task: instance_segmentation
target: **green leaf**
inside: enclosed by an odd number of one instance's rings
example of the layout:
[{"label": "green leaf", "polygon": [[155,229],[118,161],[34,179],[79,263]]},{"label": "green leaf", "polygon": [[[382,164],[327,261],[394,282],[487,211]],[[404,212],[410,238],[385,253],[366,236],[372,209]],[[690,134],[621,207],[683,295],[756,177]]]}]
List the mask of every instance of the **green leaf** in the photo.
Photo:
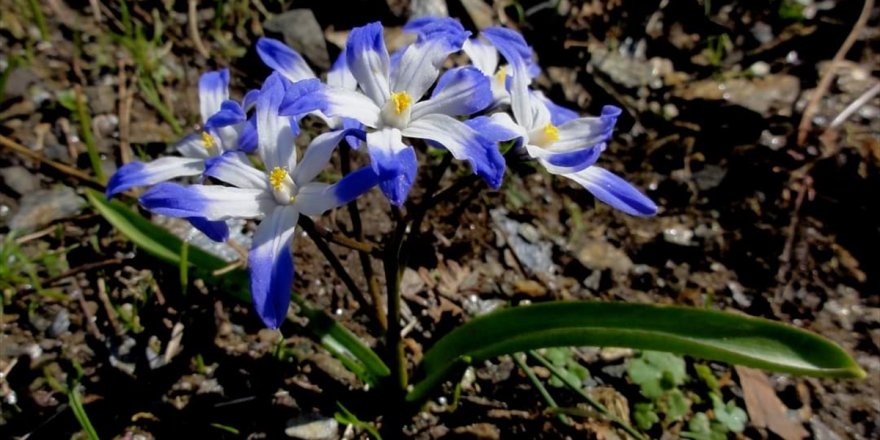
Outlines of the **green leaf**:
[{"label": "green leaf", "polygon": [[705,383],[710,390],[717,391],[720,389],[720,385],[717,379],[709,366],[701,363],[693,364],[698,377]]},{"label": "green leaf", "polygon": [[656,412],[652,403],[636,403],[634,406],[633,418],[638,428],[644,431],[648,430],[660,420]]},{"label": "green leaf", "polygon": [[642,394],[646,397],[653,399],[658,399],[667,391],[673,389],[684,382],[687,378],[686,367],[682,357],[669,353],[650,351],[645,351],[637,358],[630,360],[627,367],[628,375],[633,382],[640,385]]},{"label": "green leaf", "polygon": [[695,440],[726,440],[728,436],[724,433],[712,428],[714,428],[708,417],[704,412],[697,413],[689,422],[688,427],[689,431],[682,432],[680,437]]},{"label": "green leaf", "polygon": [[690,408],[690,402],[681,391],[677,389],[670,390],[666,397],[666,405],[665,418],[666,422],[677,421],[681,420],[688,412]]},{"label": "green leaf", "polygon": [[776,371],[820,377],[861,378],[866,374],[843,349],[821,336],[784,324],[763,319],[703,309],[623,303],[560,301],[507,309],[477,317],[438,340],[425,354],[418,373],[423,379],[406,398],[410,401],[422,401],[432,389],[443,381],[451,366],[465,355],[478,362],[506,354],[553,346],[610,346],[674,352],[691,356]]},{"label": "green leaf", "polygon": [[738,433],[744,431],[748,418],[746,412],[737,406],[734,400],[729,400],[726,405],[717,393],[714,392],[709,394],[713,404],[713,409],[715,414],[715,418],[730,431]]},{"label": "green leaf", "polygon": [[366,431],[376,440],[383,440],[378,430],[373,424],[362,421],[354,414],[339,402],[337,402],[337,406],[340,410],[334,414],[335,420],[340,423],[357,427]]},{"label": "green leaf", "polygon": [[[301,313],[309,319],[308,329],[313,332],[325,348],[336,356],[345,365],[366,382],[375,385],[376,379],[390,374],[390,370],[373,351],[352,333],[322,311],[312,308],[297,295],[293,294],[292,298],[300,307]],[[156,257],[178,267],[185,267],[181,259],[183,244],[181,240],[166,230],[152,223],[117,200],[108,201],[98,192],[87,188],[86,195],[90,202],[103,217],[131,240],[137,246]],[[186,260],[198,276],[220,283],[223,291],[242,301],[250,302],[247,271],[241,269],[234,270],[219,277],[214,276],[211,272],[228,266],[227,262],[194,246],[189,246],[186,252]]]}]

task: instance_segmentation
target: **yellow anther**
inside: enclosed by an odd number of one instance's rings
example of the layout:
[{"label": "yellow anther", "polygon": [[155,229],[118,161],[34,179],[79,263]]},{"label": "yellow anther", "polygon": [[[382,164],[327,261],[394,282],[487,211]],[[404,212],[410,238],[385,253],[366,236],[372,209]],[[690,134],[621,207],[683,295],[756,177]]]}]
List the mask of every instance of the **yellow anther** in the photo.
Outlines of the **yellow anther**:
[{"label": "yellow anther", "polygon": [[201,134],[202,140],[205,148],[210,150],[216,147],[216,142],[214,138],[211,134],[206,131],[202,131]]},{"label": "yellow anther", "polygon": [[400,92],[396,92],[391,94],[391,99],[394,105],[394,109],[397,115],[400,115],[410,107],[412,103],[412,98],[405,90]]},{"label": "yellow anther", "polygon": [[284,169],[280,167],[276,167],[269,173],[269,181],[274,190],[280,190],[284,182],[288,175],[288,172]]},{"label": "yellow anther", "polygon": [[502,66],[504,67],[499,68],[495,75],[495,80],[501,84],[503,85],[506,84],[507,72],[507,66]]},{"label": "yellow anther", "polygon": [[551,123],[549,123],[543,127],[543,132],[546,137],[551,143],[555,142],[559,140],[559,131],[557,127]]}]

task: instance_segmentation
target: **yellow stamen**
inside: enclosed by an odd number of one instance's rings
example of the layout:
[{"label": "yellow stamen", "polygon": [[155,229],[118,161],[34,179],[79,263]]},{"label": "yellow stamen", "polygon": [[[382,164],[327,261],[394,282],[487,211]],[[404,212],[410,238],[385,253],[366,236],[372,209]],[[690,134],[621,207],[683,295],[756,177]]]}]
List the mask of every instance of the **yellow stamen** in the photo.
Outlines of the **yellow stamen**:
[{"label": "yellow stamen", "polygon": [[543,132],[546,137],[551,143],[559,140],[559,131],[557,127],[551,123],[549,123],[543,127]]},{"label": "yellow stamen", "polygon": [[210,134],[206,131],[202,131],[201,134],[202,140],[205,148],[210,150],[216,147],[216,142],[211,134]]},{"label": "yellow stamen", "polygon": [[503,66],[496,72],[495,76],[495,80],[503,85],[504,84],[506,83],[507,71],[507,66]]},{"label": "yellow stamen", "polygon": [[273,189],[277,190],[281,189],[282,184],[287,177],[289,173],[284,169],[280,167],[275,167],[269,175],[269,181]]},{"label": "yellow stamen", "polygon": [[397,115],[400,115],[410,107],[412,103],[412,97],[405,91],[398,92],[392,93],[390,98],[394,105],[394,109]]}]

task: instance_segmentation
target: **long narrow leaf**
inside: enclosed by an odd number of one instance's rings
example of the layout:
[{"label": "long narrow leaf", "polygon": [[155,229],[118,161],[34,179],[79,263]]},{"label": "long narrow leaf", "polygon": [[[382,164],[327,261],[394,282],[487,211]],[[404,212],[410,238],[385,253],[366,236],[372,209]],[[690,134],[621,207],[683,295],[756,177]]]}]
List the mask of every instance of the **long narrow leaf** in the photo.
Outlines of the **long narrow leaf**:
[{"label": "long narrow leaf", "polygon": [[[347,329],[339,324],[322,311],[310,307],[297,295],[292,296],[301,308],[303,315],[309,318],[308,328],[327,349],[336,355],[364,381],[373,384],[377,378],[386,376],[390,373],[388,368],[375,353]],[[173,265],[180,267],[184,264],[181,259],[183,243],[180,239],[163,228],[152,223],[120,202],[116,201],[108,201],[97,191],[87,190],[86,194],[90,202],[105,219],[119,230],[135,244],[147,252]],[[242,268],[225,274],[221,277],[213,277],[212,271],[226,267],[228,263],[221,259],[194,246],[189,246],[186,253],[189,266],[196,270],[198,275],[226,283],[231,281],[230,288],[221,289],[240,300],[250,302],[251,298],[247,291],[247,274]],[[351,362],[358,362],[362,368],[358,368]]]},{"label": "long narrow leaf", "polygon": [[450,332],[425,353],[420,369],[422,380],[406,398],[411,401],[420,401],[437,385],[445,379],[447,373],[457,360],[467,357],[477,362],[501,355],[545,347],[562,346],[611,346],[674,352],[696,357],[781,372],[820,377],[861,378],[866,374],[843,349],[819,335],[787,325],[759,318],[702,309],[638,304],[564,301],[547,303],[507,309],[479,317]]}]

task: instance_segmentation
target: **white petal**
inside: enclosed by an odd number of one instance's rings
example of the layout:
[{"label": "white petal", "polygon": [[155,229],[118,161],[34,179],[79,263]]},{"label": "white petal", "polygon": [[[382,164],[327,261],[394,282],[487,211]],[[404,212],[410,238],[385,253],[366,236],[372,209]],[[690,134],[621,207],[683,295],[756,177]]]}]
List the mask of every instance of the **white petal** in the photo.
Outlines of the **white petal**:
[{"label": "white petal", "polygon": [[628,214],[638,216],[650,216],[656,214],[657,210],[656,204],[632,185],[613,173],[596,166],[591,166],[577,173],[563,175],[582,185],[598,199]]},{"label": "white petal", "polygon": [[220,110],[222,103],[228,99],[229,72],[227,68],[222,70],[205,73],[201,75],[199,82],[199,93],[200,111],[202,118],[202,123],[206,123],[213,114]]},{"label": "white petal", "polygon": [[330,160],[332,155],[340,141],[347,136],[351,134],[351,131],[345,130],[338,130],[321,134],[312,140],[292,175],[292,177],[297,186],[302,186],[311,181],[326,167]]},{"label": "white petal", "polygon": [[211,152],[206,147],[201,133],[193,133],[188,135],[179,141],[174,147],[180,154],[186,157],[206,159],[212,156]]},{"label": "white petal", "polygon": [[430,98],[416,103],[412,109],[412,119],[417,119],[427,114],[438,113],[451,116],[468,115],[482,110],[489,106],[493,101],[491,88],[489,79],[478,70],[472,67],[462,67],[447,71],[439,80]]},{"label": "white petal", "polygon": [[407,47],[391,80],[392,91],[396,92],[405,91],[416,101],[420,100],[428,89],[432,86],[439,76],[440,69],[450,53],[459,49],[450,47],[449,43],[444,37],[427,39],[413,44]]},{"label": "white petal", "polygon": [[462,49],[467,54],[474,66],[487,76],[494,76],[498,67],[499,60],[498,53],[493,45],[480,39],[469,39],[465,41]]},{"label": "white petal", "polygon": [[189,185],[185,186],[166,182],[154,186],[140,197],[141,204],[150,211],[163,215],[180,218],[201,217],[210,220],[225,220],[233,218],[257,218],[269,212],[277,205],[272,194],[262,190],[235,188],[216,185]]},{"label": "white petal", "polygon": [[492,188],[496,188],[500,185],[505,169],[505,162],[495,143],[482,136],[466,124],[450,116],[439,114],[431,114],[411,123],[403,132],[404,136],[429,140],[440,144],[448,150],[456,159],[469,161],[475,173],[484,178]]},{"label": "white petal", "polygon": [[258,138],[258,151],[267,169],[271,170],[276,167],[292,170],[296,163],[295,137],[291,127],[291,118],[279,115],[279,107],[285,96],[284,79],[280,77],[278,73],[272,73],[264,83],[256,103],[256,118]]},{"label": "white petal", "polygon": [[338,182],[331,185],[313,182],[301,188],[294,204],[304,215],[319,215],[327,211],[348,203],[378,184],[378,176],[368,167],[364,167],[349,174]]},{"label": "white petal", "polygon": [[383,39],[383,29],[381,23],[374,22],[364,26],[352,29],[349,35],[345,51],[347,63],[353,75],[364,92],[377,106],[383,105],[390,95],[389,81],[389,55]]},{"label": "white petal", "polygon": [[146,163],[138,161],[131,162],[119,168],[109,180],[107,184],[106,193],[108,197],[135,187],[152,185],[179,177],[200,175],[204,169],[204,160],[200,158],[169,157],[160,158]]},{"label": "white petal", "polygon": [[271,190],[266,174],[253,166],[245,154],[240,152],[228,152],[221,156],[208,160],[205,175],[211,177],[240,188],[249,188],[267,191]]},{"label": "white petal", "polygon": [[343,49],[329,71],[327,75],[326,83],[328,86],[341,88],[347,90],[355,90],[357,87],[357,80],[352,73],[347,62],[345,50]]}]

